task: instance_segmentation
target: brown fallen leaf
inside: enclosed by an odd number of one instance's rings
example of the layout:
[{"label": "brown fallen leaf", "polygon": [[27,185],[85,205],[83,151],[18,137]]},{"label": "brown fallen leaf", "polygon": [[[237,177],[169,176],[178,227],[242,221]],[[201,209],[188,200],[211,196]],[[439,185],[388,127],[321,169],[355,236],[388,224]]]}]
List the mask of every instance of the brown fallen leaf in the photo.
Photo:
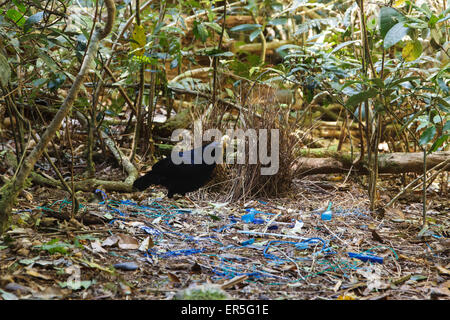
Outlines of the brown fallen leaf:
[{"label": "brown fallen leaf", "polygon": [[117,235],[113,235],[109,237],[103,241],[101,245],[104,246],[112,246],[116,244],[119,241],[119,237]]},{"label": "brown fallen leaf", "polygon": [[404,215],[403,211],[397,208],[388,208],[386,212],[393,216],[400,219],[404,220],[405,219],[405,215]]},{"label": "brown fallen leaf", "polygon": [[174,274],[170,272],[168,272],[168,276],[170,281],[176,283],[180,283],[180,281],[178,277]]},{"label": "brown fallen leaf", "polygon": [[27,268],[25,273],[33,277],[38,278],[45,280],[50,280],[53,278],[44,275],[40,273],[33,269]]},{"label": "brown fallen leaf", "polygon": [[384,243],[383,239],[381,237],[376,231],[377,230],[371,230],[372,236],[373,239],[378,242],[383,243]]},{"label": "brown fallen leaf", "polygon": [[93,241],[95,242],[91,242],[91,245],[93,252],[98,253],[107,253],[107,250],[104,249],[101,244],[98,240]]},{"label": "brown fallen leaf", "polygon": [[139,243],[134,237],[124,234],[119,234],[119,240],[118,244],[119,248],[129,250],[135,250],[139,248]]},{"label": "brown fallen leaf", "polygon": [[450,270],[446,269],[446,268],[439,265],[434,266],[436,267],[436,268],[439,272],[439,273],[443,274],[450,275]]}]

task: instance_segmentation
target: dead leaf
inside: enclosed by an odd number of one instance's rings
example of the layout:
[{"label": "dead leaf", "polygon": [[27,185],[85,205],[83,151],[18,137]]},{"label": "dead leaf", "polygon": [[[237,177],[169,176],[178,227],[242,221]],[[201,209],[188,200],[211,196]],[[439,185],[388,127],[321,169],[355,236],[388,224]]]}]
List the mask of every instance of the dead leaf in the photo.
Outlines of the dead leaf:
[{"label": "dead leaf", "polygon": [[101,244],[99,240],[95,240],[94,242],[91,242],[91,245],[93,252],[98,253],[107,253],[107,250],[103,249]]},{"label": "dead leaf", "polygon": [[44,275],[38,272],[33,269],[26,269],[26,274],[27,274],[33,277],[38,278],[45,280],[50,280],[53,278]]},{"label": "dead leaf", "polygon": [[140,245],[138,249],[139,251],[143,252],[147,252],[148,250],[149,249],[153,247],[154,245],[152,238],[149,235]]},{"label": "dead leaf", "polygon": [[388,208],[387,211],[390,215],[395,216],[395,217],[400,219],[405,220],[405,216],[402,210],[401,210],[397,208]]},{"label": "dead leaf", "polygon": [[139,248],[139,243],[134,237],[124,234],[119,234],[119,240],[118,244],[119,248],[129,250],[135,250]]},{"label": "dead leaf", "polygon": [[446,269],[446,268],[439,265],[436,265],[436,267],[439,272],[439,273],[444,274],[450,275],[450,270]]},{"label": "dead leaf", "polygon": [[376,231],[377,230],[371,230],[372,236],[373,239],[378,242],[383,243],[384,243],[383,239],[381,237]]},{"label": "dead leaf", "polygon": [[109,237],[103,241],[101,245],[104,246],[112,246],[116,244],[119,241],[119,237],[117,235],[113,235]]},{"label": "dead leaf", "polygon": [[335,285],[333,289],[334,292],[337,292],[341,286],[342,284],[342,280],[338,280]]},{"label": "dead leaf", "polygon": [[174,274],[170,272],[168,272],[168,276],[170,281],[176,283],[180,283],[180,281],[178,277]]}]

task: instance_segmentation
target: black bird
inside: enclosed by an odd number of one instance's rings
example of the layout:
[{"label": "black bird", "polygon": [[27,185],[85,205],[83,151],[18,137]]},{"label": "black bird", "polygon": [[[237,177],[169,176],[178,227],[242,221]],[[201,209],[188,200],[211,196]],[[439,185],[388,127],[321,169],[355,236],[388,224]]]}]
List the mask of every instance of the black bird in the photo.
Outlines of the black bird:
[{"label": "black bird", "polygon": [[[179,164],[174,163],[170,156],[161,160],[154,164],[151,171],[135,180],[132,186],[141,191],[152,185],[160,185],[168,188],[168,198],[173,198],[174,194],[179,194],[184,196],[189,192],[195,191],[206,184],[211,178],[213,171],[216,166],[216,162],[208,164],[202,156],[211,154],[215,158],[215,151],[220,147],[222,151],[229,136],[223,136],[220,142],[215,141],[200,148],[178,153],[183,162]],[[201,163],[194,163],[194,156],[198,151],[201,156]]]}]

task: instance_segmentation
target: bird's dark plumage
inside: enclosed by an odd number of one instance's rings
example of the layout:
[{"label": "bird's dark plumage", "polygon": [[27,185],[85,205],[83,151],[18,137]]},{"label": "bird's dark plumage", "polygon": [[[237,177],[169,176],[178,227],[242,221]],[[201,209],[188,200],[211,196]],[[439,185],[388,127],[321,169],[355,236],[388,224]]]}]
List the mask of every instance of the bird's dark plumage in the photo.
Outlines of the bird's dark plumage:
[{"label": "bird's dark plumage", "polygon": [[216,166],[216,162],[209,164],[202,158],[202,163],[194,164],[194,154],[200,151],[202,155],[204,150],[215,157],[215,149],[222,143],[214,142],[200,148],[178,153],[185,161],[180,164],[175,164],[172,160],[170,156],[161,160],[154,164],[151,171],[135,180],[133,186],[139,190],[142,191],[152,185],[160,185],[168,188],[168,198],[172,198],[174,194],[180,194],[183,196],[189,192],[195,191],[206,184],[211,178],[213,171]]}]

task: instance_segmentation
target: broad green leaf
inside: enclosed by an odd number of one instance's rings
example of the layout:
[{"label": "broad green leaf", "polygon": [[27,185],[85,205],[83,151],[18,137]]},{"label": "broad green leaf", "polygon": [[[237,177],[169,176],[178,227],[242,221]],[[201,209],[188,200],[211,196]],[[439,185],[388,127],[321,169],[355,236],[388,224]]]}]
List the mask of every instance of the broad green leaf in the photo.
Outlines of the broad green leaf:
[{"label": "broad green leaf", "polygon": [[0,52],[0,81],[2,85],[2,86],[6,87],[10,79],[11,75],[11,70],[7,60]]},{"label": "broad green leaf", "polygon": [[382,79],[378,78],[372,78],[374,79],[370,79],[376,86],[380,88],[384,88],[385,86],[385,85]]},{"label": "broad green leaf", "polygon": [[438,150],[449,138],[450,136],[448,135],[442,135],[435,141],[428,152],[429,153],[431,153]]},{"label": "broad green leaf", "polygon": [[434,126],[430,126],[432,127],[427,128],[422,134],[419,140],[419,144],[421,145],[425,145],[426,144],[432,140],[436,133],[436,127]]},{"label": "broad green leaf", "polygon": [[220,34],[222,31],[222,27],[218,24],[214,22],[204,22],[204,26],[205,25],[209,27],[215,31]]},{"label": "broad green leaf", "polygon": [[383,39],[386,35],[389,30],[395,25],[399,22],[405,21],[406,19],[404,15],[395,9],[394,9],[390,7],[382,7],[380,10],[379,20],[380,28],[380,32]]},{"label": "broad green leaf", "polygon": [[402,40],[404,36],[406,36],[409,30],[409,28],[404,26],[404,22],[399,22],[391,28],[389,30],[384,38],[384,48],[387,49],[394,45],[398,42]]},{"label": "broad green leaf", "polygon": [[437,17],[433,14],[430,18],[428,22],[428,26],[432,28],[433,27],[434,27],[437,22],[438,20],[439,22],[439,18]]},{"label": "broad green leaf", "polygon": [[235,55],[233,53],[229,51],[225,51],[225,52],[214,50],[212,50],[206,54],[209,56],[216,57],[231,57]]},{"label": "broad green leaf", "polygon": [[260,29],[262,26],[259,24],[244,24],[233,27],[229,30],[233,32],[242,31],[252,31],[256,29]]},{"label": "broad green leaf", "polygon": [[24,19],[23,14],[18,11],[14,9],[11,9],[7,11],[6,16],[14,22],[20,27],[22,27],[23,26],[25,22],[25,17]]},{"label": "broad green leaf", "polygon": [[413,61],[417,59],[421,56],[423,48],[421,43],[418,39],[414,41],[408,41],[402,51],[402,58],[406,61]]},{"label": "broad green leaf", "polygon": [[420,78],[416,76],[410,76],[412,77],[407,77],[396,80],[391,83],[387,83],[392,80],[391,79],[387,79],[385,80],[385,84],[386,84],[388,88],[392,88],[396,86],[401,83],[414,80]]},{"label": "broad green leaf", "polygon": [[26,6],[21,2],[23,1],[17,0],[13,0],[12,2],[16,5],[19,11],[23,14],[25,14],[27,10]]},{"label": "broad green leaf", "polygon": [[205,43],[209,35],[208,31],[203,23],[200,23],[196,21],[194,21],[194,25],[193,32],[196,38]]},{"label": "broad green leaf", "polygon": [[23,26],[24,30],[24,32],[28,32],[32,27],[33,25],[37,24],[43,19],[44,13],[45,12],[39,12],[35,14],[34,14],[28,18],[25,22]]},{"label": "broad green leaf", "polygon": [[257,29],[258,30],[253,31],[249,36],[249,38],[250,42],[254,42],[252,41],[259,36],[261,32],[261,31]]},{"label": "broad green leaf", "polygon": [[354,106],[368,99],[375,97],[377,94],[377,90],[373,88],[367,90],[356,94],[349,97],[349,98],[347,101],[347,106]]}]

